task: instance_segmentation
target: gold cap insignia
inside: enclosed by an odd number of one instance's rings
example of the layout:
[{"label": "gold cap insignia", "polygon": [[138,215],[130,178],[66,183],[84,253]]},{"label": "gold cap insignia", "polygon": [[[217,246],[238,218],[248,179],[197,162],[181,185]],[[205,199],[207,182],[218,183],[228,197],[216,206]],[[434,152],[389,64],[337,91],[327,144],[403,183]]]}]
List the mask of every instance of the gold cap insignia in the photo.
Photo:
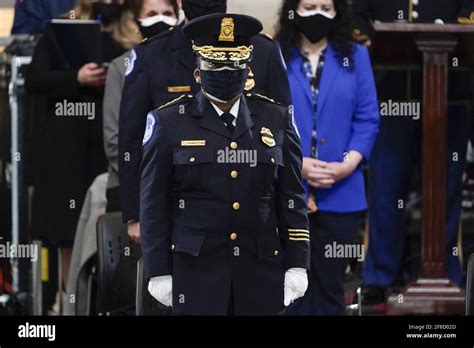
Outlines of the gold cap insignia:
[{"label": "gold cap insignia", "polygon": [[272,133],[269,128],[262,127],[261,132],[260,132],[262,136],[261,139],[264,144],[270,147],[274,147],[276,144]]},{"label": "gold cap insignia", "polygon": [[221,28],[220,35],[218,41],[234,42],[235,38],[234,37],[234,19],[229,17],[227,17],[222,19],[221,24]]}]

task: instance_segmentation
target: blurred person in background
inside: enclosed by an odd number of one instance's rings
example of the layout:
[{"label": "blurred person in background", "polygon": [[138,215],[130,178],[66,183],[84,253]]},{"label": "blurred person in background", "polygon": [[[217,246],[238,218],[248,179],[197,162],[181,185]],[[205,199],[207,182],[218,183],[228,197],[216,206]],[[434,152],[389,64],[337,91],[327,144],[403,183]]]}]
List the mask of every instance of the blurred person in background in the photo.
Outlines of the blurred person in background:
[{"label": "blurred person in background", "polygon": [[61,14],[65,13],[73,8],[75,5],[76,0],[15,0],[15,12],[14,23],[12,29],[12,34],[33,34],[42,32],[48,22],[52,19]]},{"label": "blurred person in background", "polygon": [[[369,180],[371,187],[369,194],[370,209],[369,220],[369,244],[363,274],[362,289],[363,305],[371,305],[385,303],[391,287],[398,285],[399,273],[401,268],[405,242],[405,215],[409,190],[414,171],[420,164],[421,122],[419,118],[407,117],[382,117],[379,135],[375,144],[370,166]],[[463,287],[465,283],[465,277],[459,258],[458,242],[462,199],[462,178],[465,167],[469,127],[469,115],[473,94],[472,70],[460,58],[460,67],[450,69],[448,77],[447,144],[446,248],[447,276],[452,283]],[[474,0],[411,0],[402,2],[377,0],[353,0],[354,32],[357,40],[368,46],[372,45],[373,32],[371,21],[389,22],[403,20],[409,23],[459,23],[467,25],[474,25]],[[375,73],[380,102],[399,101],[406,103],[421,103],[423,90],[422,70],[405,67],[389,67]],[[401,208],[400,202],[405,202]]]},{"label": "blurred person in background", "polygon": [[[47,108],[44,112],[39,138],[41,142],[36,145],[41,164],[36,176],[33,209],[32,234],[55,243],[61,249],[63,286],[67,283],[72,247],[77,223],[86,191],[98,174],[106,172],[107,166],[103,144],[102,117],[102,103],[104,86],[106,78],[106,69],[93,62],[87,63],[78,70],[70,69],[55,41],[52,27],[48,24],[36,48],[25,82],[27,90],[31,93],[47,97]],[[123,1],[102,1],[80,0],[72,11],[65,14],[62,18],[87,19],[101,19],[102,26],[103,60],[109,62],[135,45],[140,39],[131,13],[123,10]],[[59,117],[56,112],[57,103],[87,103],[94,111],[93,117]]]},{"label": "blurred person in background", "polygon": [[309,283],[307,294],[287,310],[288,315],[343,315],[345,310],[344,289],[345,271],[349,256],[333,258],[327,255],[327,248],[335,245],[349,245],[353,243],[364,212],[367,208],[363,172],[363,166],[367,163],[378,131],[379,113],[376,90],[368,50],[352,42],[349,6],[346,0],[285,0],[282,7],[276,39],[280,42],[287,66],[296,123],[301,139],[303,158],[302,174],[306,191],[309,215],[311,242],[311,268],[308,273]]},{"label": "blurred person in background", "polygon": [[[118,162],[118,152],[119,116],[125,73],[129,60],[130,53],[126,52],[121,56],[112,61],[108,68],[103,105],[104,139],[105,152],[109,163],[109,175],[107,187],[107,212],[112,212],[121,211],[119,189]],[[125,3],[131,11],[138,26],[141,36],[145,40],[161,33],[169,29],[178,24],[179,7],[176,0],[130,0]]]}]

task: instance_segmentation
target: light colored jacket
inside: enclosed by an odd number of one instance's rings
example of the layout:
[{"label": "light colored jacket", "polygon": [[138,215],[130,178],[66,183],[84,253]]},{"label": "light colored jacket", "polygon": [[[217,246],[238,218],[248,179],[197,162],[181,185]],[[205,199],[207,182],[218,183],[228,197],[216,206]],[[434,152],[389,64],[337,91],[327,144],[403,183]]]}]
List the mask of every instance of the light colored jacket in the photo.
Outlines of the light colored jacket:
[{"label": "light colored jacket", "polygon": [[103,126],[104,146],[109,165],[108,170],[109,176],[109,180],[107,184],[108,189],[119,186],[118,167],[118,152],[119,116],[121,100],[127,61],[130,55],[130,51],[112,61],[109,66],[107,75],[103,105]]},{"label": "light colored jacket", "polygon": [[92,255],[96,254],[97,250],[97,239],[96,226],[98,218],[106,212],[106,184],[108,180],[108,174],[105,173],[98,176],[88,190],[82,208],[76,231],[71,260],[66,295],[63,302],[64,315],[76,315],[75,304],[79,296],[86,296],[86,294],[77,293],[77,283],[80,271]]}]

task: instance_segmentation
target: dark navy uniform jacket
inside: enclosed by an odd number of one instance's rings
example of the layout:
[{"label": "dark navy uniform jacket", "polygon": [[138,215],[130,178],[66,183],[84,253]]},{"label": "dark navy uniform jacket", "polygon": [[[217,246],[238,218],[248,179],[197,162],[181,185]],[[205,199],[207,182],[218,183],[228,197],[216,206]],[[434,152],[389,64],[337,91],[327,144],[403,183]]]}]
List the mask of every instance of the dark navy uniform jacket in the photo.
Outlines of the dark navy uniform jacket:
[{"label": "dark navy uniform jacket", "polygon": [[[404,20],[410,22],[434,22],[441,19],[444,23],[453,23],[474,24],[474,0],[353,0],[354,24],[355,29],[359,31],[361,40],[373,34],[369,20],[389,21]],[[421,100],[422,90],[421,55],[420,57],[420,70],[411,72],[389,71],[380,72],[376,71],[376,78],[378,94],[381,100],[393,99],[398,100]],[[460,61],[461,68],[449,74],[449,100],[457,103],[462,102],[467,105],[472,96],[471,76],[463,61]]]},{"label": "dark navy uniform jacket", "polygon": [[[119,170],[122,210],[124,221],[137,220],[139,212],[139,166],[141,159],[141,143],[145,127],[146,116],[148,112],[159,107],[185,93],[195,94],[200,89],[192,75],[197,65],[192,49],[191,42],[183,36],[182,27],[178,26],[171,30],[146,41],[132,51],[126,76],[122,99],[119,126]],[[253,61],[249,64],[252,70],[253,78],[249,78],[246,90],[265,95],[285,105],[290,105],[291,101],[290,91],[286,72],[278,44],[264,35],[258,35],[251,40],[254,47]]]},{"label": "dark navy uniform jacket", "polygon": [[[288,108],[249,94],[247,98],[242,97],[235,131],[233,137],[209,101],[199,92],[195,98],[189,95],[167,107],[152,112],[148,115],[143,150],[140,217],[142,245],[146,277],[173,275],[173,311],[178,314],[193,315],[227,315],[231,285],[236,315],[274,315],[284,310],[283,298],[284,272],[291,267],[309,268],[309,236],[305,195],[301,180],[302,158],[299,139]],[[257,162],[254,166],[244,163],[237,163],[229,157],[223,162],[222,151],[255,150]],[[275,142],[271,147],[261,139],[265,128],[270,132]]]}]

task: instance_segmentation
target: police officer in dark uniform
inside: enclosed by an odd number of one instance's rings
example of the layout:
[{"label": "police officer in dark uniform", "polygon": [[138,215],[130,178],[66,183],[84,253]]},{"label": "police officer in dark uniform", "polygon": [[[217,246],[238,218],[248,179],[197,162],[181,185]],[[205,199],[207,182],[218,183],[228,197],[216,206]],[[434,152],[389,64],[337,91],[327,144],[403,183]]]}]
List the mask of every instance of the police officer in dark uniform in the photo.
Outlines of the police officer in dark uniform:
[{"label": "police officer in dark uniform", "polygon": [[[193,77],[193,72],[195,65],[191,43],[183,37],[182,24],[165,33],[147,40],[132,51],[127,70],[120,114],[119,151],[119,169],[121,198],[123,219],[129,223],[129,230],[137,230],[137,223],[139,211],[139,166],[141,159],[141,150],[140,145],[145,127],[145,123],[147,112],[161,106],[184,93],[195,93],[200,89]],[[246,91],[260,93],[286,105],[292,102],[286,72],[278,44],[265,35],[261,34],[251,39],[254,47],[254,59],[250,66],[251,70],[246,85]],[[209,13],[226,13],[226,0],[183,0],[183,9],[188,21]]]},{"label": "police officer in dark uniform", "polygon": [[[404,209],[400,209],[400,199],[406,202],[411,177],[414,164],[414,151],[419,145],[421,121],[406,117],[381,117],[380,133],[374,147],[370,163],[370,184],[369,246],[363,276],[363,291],[364,303],[371,304],[385,301],[386,289],[394,284],[401,264],[404,236]],[[463,284],[463,274],[456,250],[461,209],[462,191],[462,178],[466,155],[468,132],[469,106],[472,95],[471,71],[461,67],[449,72],[448,143],[447,224],[446,228],[448,277],[454,283],[459,285]],[[372,35],[370,21],[376,20],[389,22],[397,20],[410,22],[451,23],[474,24],[474,0],[354,0],[355,26],[354,34],[359,41],[369,42]],[[379,97],[380,101],[407,101],[422,102],[422,76],[421,67],[416,70],[394,71],[389,70],[375,71]]]},{"label": "police officer in dark uniform", "polygon": [[309,267],[309,235],[305,195],[301,180],[302,157],[299,138],[289,108],[261,95],[244,92],[253,48],[250,38],[262,31],[262,24],[253,17],[230,14],[215,14],[197,18],[184,27],[184,34],[193,41],[198,67],[193,74],[201,89],[195,96],[185,95],[148,114],[143,142],[140,205],[140,218],[145,274],[150,280],[148,290],[162,304],[173,307],[173,313],[185,315],[271,315],[281,313],[287,304],[304,295],[307,287],[306,271]]}]

